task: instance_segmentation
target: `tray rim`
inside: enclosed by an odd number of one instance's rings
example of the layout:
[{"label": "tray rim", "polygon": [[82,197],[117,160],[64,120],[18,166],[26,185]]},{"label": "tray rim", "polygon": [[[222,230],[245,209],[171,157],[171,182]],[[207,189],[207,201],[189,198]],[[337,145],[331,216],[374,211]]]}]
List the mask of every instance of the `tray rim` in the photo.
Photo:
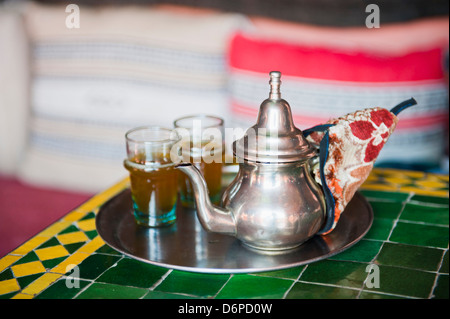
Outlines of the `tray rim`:
[{"label": "tray rim", "polygon": [[[111,198],[102,205],[97,212],[95,220],[97,232],[101,239],[110,247],[116,251],[128,257],[145,263],[150,264],[164,268],[196,273],[225,274],[239,274],[263,272],[281,270],[313,263],[339,254],[348,249],[360,241],[365,236],[372,226],[374,218],[373,209],[365,197],[358,190],[355,194],[353,198],[358,197],[367,209],[366,212],[368,215],[368,223],[363,232],[354,239],[346,243],[342,246],[329,252],[311,259],[303,260],[296,262],[289,263],[277,266],[268,267],[252,268],[248,267],[244,268],[213,268],[176,265],[158,261],[151,260],[138,256],[118,247],[104,238],[99,230],[98,226],[97,226],[105,207],[116,200],[126,192],[130,192],[130,187],[124,189]],[[238,239],[233,239],[241,245],[243,245]],[[267,256],[276,257],[276,255],[267,254]]]}]

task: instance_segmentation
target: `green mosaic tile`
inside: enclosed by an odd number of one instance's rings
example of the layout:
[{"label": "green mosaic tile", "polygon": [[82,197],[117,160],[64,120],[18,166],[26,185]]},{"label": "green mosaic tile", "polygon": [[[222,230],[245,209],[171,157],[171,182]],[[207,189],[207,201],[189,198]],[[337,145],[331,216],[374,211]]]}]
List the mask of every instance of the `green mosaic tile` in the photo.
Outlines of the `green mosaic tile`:
[{"label": "green mosaic tile", "polygon": [[123,258],[118,262],[116,266],[109,269],[98,278],[96,282],[108,283],[136,287],[149,288],[157,282],[168,270],[163,268],[152,265],[136,260],[128,258]]},{"label": "green mosaic tile", "polygon": [[65,234],[73,232],[76,232],[80,230],[76,227],[77,226],[71,225],[69,226],[65,229],[58,233],[60,234],[58,235]]},{"label": "green mosaic tile", "polygon": [[117,256],[105,255],[97,254],[93,254],[84,260],[79,266],[79,274],[80,278],[87,279],[94,279],[101,275],[106,270],[112,266],[119,261],[121,257]]},{"label": "green mosaic tile", "polygon": [[59,245],[60,245],[60,242],[55,238],[57,237],[52,237],[52,238],[48,240],[36,248],[36,249],[40,249],[54,246]]},{"label": "green mosaic tile", "polygon": [[62,278],[54,283],[49,287],[37,296],[36,299],[71,299],[75,297],[84,288],[91,283],[90,281],[80,280],[75,283],[69,281],[69,284],[66,282],[67,278]]},{"label": "green mosaic tile", "polygon": [[91,230],[93,231],[86,231],[85,233],[88,238],[92,240],[94,238],[98,236],[98,232],[95,230]]},{"label": "green mosaic tile", "polygon": [[382,292],[408,297],[428,298],[432,290],[433,284],[434,284],[435,274],[423,271],[397,267],[381,265],[379,265],[379,273],[380,277],[379,284],[379,288],[373,287],[372,289],[365,286],[364,290]]},{"label": "green mosaic tile", "polygon": [[32,282],[36,280],[38,278],[42,276],[42,273],[37,273],[39,274],[34,274],[20,277],[16,278],[18,283],[21,288],[23,288],[27,286]]},{"label": "green mosaic tile", "polygon": [[377,264],[403,267],[431,271],[437,271],[439,267],[443,253],[442,249],[427,248],[425,247],[391,243],[385,243],[381,251],[376,260]]},{"label": "green mosaic tile", "polygon": [[63,257],[56,258],[43,261],[42,262],[43,266],[48,270],[49,270],[61,263],[61,262],[67,258],[67,256],[63,256]]},{"label": "green mosaic tile", "polygon": [[3,300],[10,299],[13,297],[17,294],[17,292],[13,292],[11,293],[0,295],[0,300],[5,299]]},{"label": "green mosaic tile", "polygon": [[85,245],[85,242],[80,242],[78,243],[68,244],[64,245],[65,249],[71,254],[76,251],[82,246]]},{"label": "green mosaic tile", "polygon": [[437,226],[420,224],[410,223],[399,221],[394,229],[392,234],[390,238],[389,237],[390,241],[403,243],[415,245],[419,245],[433,247],[438,247],[445,248],[448,246],[449,238],[449,231],[448,227]]},{"label": "green mosaic tile", "polygon": [[121,253],[113,249],[109,246],[107,245],[103,245],[101,248],[97,249],[96,253],[108,254],[113,255],[122,255]]},{"label": "green mosaic tile", "polygon": [[111,284],[101,283],[94,283],[89,286],[76,297],[76,299],[137,299],[143,297],[148,291],[148,289],[132,287]]},{"label": "green mosaic tile", "polygon": [[253,276],[254,275],[233,275],[224,287],[219,293],[216,298],[220,299],[235,298],[243,298],[247,299],[254,298],[263,299],[282,298],[289,288],[293,284],[292,280],[281,279],[277,278]]},{"label": "green mosaic tile", "polygon": [[359,296],[358,299],[411,299],[407,297],[385,294],[386,293],[379,293],[364,291],[362,291]]},{"label": "green mosaic tile", "polygon": [[367,234],[363,237],[366,239],[383,240],[387,240],[389,236],[394,225],[394,220],[390,219],[387,219],[375,218],[371,227]]},{"label": "green mosaic tile", "polygon": [[185,294],[203,297],[210,297],[216,295],[231,276],[227,274],[213,274],[193,273],[174,270],[153,290],[155,291]]},{"label": "green mosaic tile", "polygon": [[409,195],[408,193],[387,192],[381,191],[365,190],[363,189],[359,191],[367,198],[370,199],[381,199],[384,201],[402,202],[406,201]]},{"label": "green mosaic tile", "polygon": [[440,274],[437,280],[437,285],[434,290],[432,298],[439,299],[449,299],[449,277],[448,275],[444,275]]},{"label": "green mosaic tile", "polygon": [[330,284],[347,287],[359,288],[362,286],[367,274],[365,270],[367,265],[362,263],[331,260],[324,260],[309,265],[300,278],[301,281]]},{"label": "green mosaic tile", "polygon": [[31,251],[21,258],[14,263],[13,265],[17,265],[26,263],[35,261],[39,261],[39,259],[35,252],[33,251]]},{"label": "green mosaic tile", "polygon": [[441,266],[439,270],[440,273],[449,273],[449,251],[447,250],[444,255]]},{"label": "green mosaic tile", "polygon": [[96,216],[94,212],[90,212],[88,213],[87,213],[84,217],[79,220],[80,221],[89,220],[87,219],[92,219],[96,218]]},{"label": "green mosaic tile", "polygon": [[[80,288],[68,288],[65,276],[53,283],[37,296],[38,299],[105,298],[149,299],[222,298],[322,298],[355,299],[428,298],[449,299],[448,270],[448,231],[449,217],[448,198],[418,195],[410,198],[411,194],[370,190],[362,190],[363,195],[369,200],[375,215],[374,223],[366,236],[354,246],[339,254],[315,263],[281,270],[250,274],[221,275],[194,273],[170,270],[141,262],[124,256],[107,245],[102,246],[84,260],[75,254],[73,260],[79,260]],[[40,260],[34,250],[61,245],[55,235],[15,262],[12,266]],[[369,288],[363,283],[367,276],[366,267],[371,262],[377,263],[380,271],[380,288]],[[64,234],[82,231],[90,240],[99,235],[96,230],[84,231],[77,228],[78,222],[95,219],[95,212],[89,212],[58,234]],[[39,273],[16,278],[19,286],[23,289],[43,274]],[[63,262],[68,256],[41,261],[47,271]],[[63,245],[69,254],[76,252],[85,242]],[[0,282],[15,278],[9,266],[0,275]],[[0,299],[13,297],[18,293],[4,289]],[[48,253],[42,252],[42,259],[53,257]]]},{"label": "green mosaic tile", "polygon": [[373,260],[380,250],[381,246],[384,243],[380,241],[368,240],[363,239],[357,243],[353,246],[343,252],[329,258],[335,260],[343,260],[365,262],[369,262]]},{"label": "green mosaic tile", "polygon": [[449,207],[440,207],[426,206],[408,203],[405,208],[400,217],[401,220],[415,221],[433,224],[444,225],[449,225]]},{"label": "green mosaic tile", "polygon": [[296,282],[285,298],[287,299],[355,299],[358,294],[358,290],[355,290],[337,287],[327,286],[316,284],[312,284],[301,282]]},{"label": "green mosaic tile", "polygon": [[397,219],[400,214],[404,205],[403,203],[395,202],[377,201],[373,201],[373,200],[369,202],[373,210],[374,216],[376,218],[382,218]]},{"label": "green mosaic tile", "polygon": [[9,268],[6,269],[2,272],[0,274],[0,281],[6,280],[14,278],[14,276],[11,269]]},{"label": "green mosaic tile", "polygon": [[293,267],[285,269],[273,271],[255,273],[255,275],[259,276],[263,276],[279,278],[290,279],[297,279],[305,267],[306,266],[299,266],[297,267]]},{"label": "green mosaic tile", "polygon": [[411,201],[416,201],[426,203],[440,204],[445,205],[449,205],[449,198],[447,197],[426,196],[424,195],[414,195],[411,199]]}]

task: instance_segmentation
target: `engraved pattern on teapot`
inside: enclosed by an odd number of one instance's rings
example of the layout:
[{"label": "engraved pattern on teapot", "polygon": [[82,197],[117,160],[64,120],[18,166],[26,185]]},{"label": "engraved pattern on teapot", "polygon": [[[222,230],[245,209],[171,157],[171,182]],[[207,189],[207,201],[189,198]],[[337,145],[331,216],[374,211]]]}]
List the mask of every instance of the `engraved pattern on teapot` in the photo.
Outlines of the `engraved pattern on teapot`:
[{"label": "engraved pattern on teapot", "polygon": [[247,246],[265,251],[275,251],[289,249],[299,246],[318,232],[325,221],[326,204],[321,187],[316,183],[310,172],[310,161],[317,156],[317,150],[304,137],[301,130],[294,126],[289,104],[280,97],[281,72],[270,72],[270,97],[261,103],[256,124],[250,128],[242,138],[233,143],[233,152],[239,163],[239,172],[223,194],[220,207],[212,205],[208,195],[207,187],[202,175],[192,164],[183,163],[176,166],[191,179],[194,191],[198,217],[205,230],[235,236]]}]

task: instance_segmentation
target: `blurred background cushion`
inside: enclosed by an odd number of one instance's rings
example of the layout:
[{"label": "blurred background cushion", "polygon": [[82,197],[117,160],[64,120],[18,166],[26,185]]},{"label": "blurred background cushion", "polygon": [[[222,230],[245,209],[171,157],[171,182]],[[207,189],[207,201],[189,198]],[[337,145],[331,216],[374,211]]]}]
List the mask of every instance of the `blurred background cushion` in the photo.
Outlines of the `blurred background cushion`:
[{"label": "blurred background cushion", "polygon": [[23,24],[21,13],[19,8],[11,6],[8,7],[0,5],[0,174],[9,175],[14,175],[18,168],[18,164],[22,158],[27,136],[27,118],[29,110],[28,100],[29,96],[28,92],[29,88],[29,69],[28,42]]},{"label": "blurred background cushion", "polygon": [[429,169],[438,166],[447,146],[448,114],[448,89],[445,76],[444,63],[448,47],[448,18],[435,18],[399,24],[383,25],[381,29],[317,27],[258,18],[253,20],[254,29],[250,32],[243,32],[235,36],[231,44],[229,57],[231,108],[235,126],[246,127],[253,124],[260,104],[268,95],[268,72],[279,69],[283,74],[282,96],[290,103],[296,124],[303,129],[325,122],[329,119],[365,108],[379,106],[388,109],[411,97],[417,98],[418,105],[401,114],[398,126],[378,158],[377,164],[410,168]]},{"label": "blurred background cushion", "polygon": [[26,9],[25,18],[31,44],[32,67],[30,137],[20,174],[22,180],[32,183],[73,190],[99,191],[127,174],[122,164],[125,154],[124,132],[133,127],[143,125],[159,125],[171,127],[174,119],[184,115],[196,113],[210,113],[228,119],[228,110],[226,57],[229,40],[236,29],[245,26],[248,21],[240,15],[219,13],[211,11],[168,7],[135,6],[115,7],[80,7],[80,28],[68,29],[64,23],[67,14],[64,6],[48,6],[32,4]]}]

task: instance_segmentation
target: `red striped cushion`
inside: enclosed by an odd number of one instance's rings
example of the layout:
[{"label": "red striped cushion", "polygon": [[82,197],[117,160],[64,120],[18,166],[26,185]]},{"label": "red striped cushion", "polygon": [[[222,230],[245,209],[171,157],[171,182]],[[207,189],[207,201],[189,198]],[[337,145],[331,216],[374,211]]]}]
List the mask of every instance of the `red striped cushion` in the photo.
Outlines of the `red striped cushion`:
[{"label": "red striped cushion", "polygon": [[382,151],[377,163],[432,165],[438,165],[445,148],[448,120],[448,95],[443,64],[448,44],[443,45],[442,38],[434,43],[428,43],[421,48],[413,46],[392,50],[372,50],[366,45],[347,47],[326,46],[318,41],[314,44],[299,41],[290,41],[286,39],[274,40],[273,36],[265,38],[263,33],[240,33],[235,35],[231,42],[229,58],[230,77],[231,111],[236,126],[247,127],[254,124],[260,104],[268,95],[267,74],[274,69],[283,73],[282,97],[290,103],[295,123],[299,128],[303,129],[326,122],[330,119],[365,108],[378,107],[389,109],[401,101],[413,97],[419,102],[415,108],[401,115],[396,131]]},{"label": "red striped cushion", "polygon": [[440,47],[425,50],[396,56],[378,55],[365,51],[344,51],[323,47],[312,47],[261,39],[253,39],[242,34],[237,34],[232,41],[229,60],[231,67],[266,74],[273,70],[281,71],[284,75],[314,79],[319,79],[335,81],[366,82],[374,83],[431,80],[442,80],[444,76],[442,64],[445,53],[444,48]]}]

